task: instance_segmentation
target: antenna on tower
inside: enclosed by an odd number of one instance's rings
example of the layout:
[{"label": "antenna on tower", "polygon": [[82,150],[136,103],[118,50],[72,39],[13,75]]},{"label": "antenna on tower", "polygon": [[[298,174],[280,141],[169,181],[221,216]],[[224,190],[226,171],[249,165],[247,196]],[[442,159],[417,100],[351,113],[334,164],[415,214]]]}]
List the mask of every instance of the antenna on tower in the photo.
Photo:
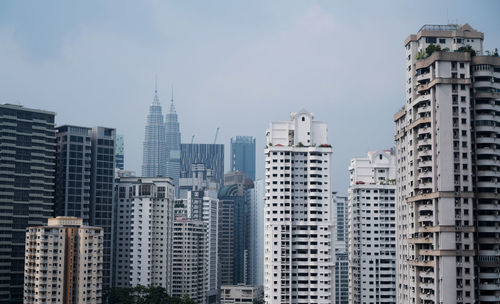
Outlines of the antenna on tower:
[{"label": "antenna on tower", "polygon": [[155,74],[155,95],[157,92],[157,74]]},{"label": "antenna on tower", "polygon": [[171,88],[171,102],[175,101],[174,100],[174,88],[172,83]]}]

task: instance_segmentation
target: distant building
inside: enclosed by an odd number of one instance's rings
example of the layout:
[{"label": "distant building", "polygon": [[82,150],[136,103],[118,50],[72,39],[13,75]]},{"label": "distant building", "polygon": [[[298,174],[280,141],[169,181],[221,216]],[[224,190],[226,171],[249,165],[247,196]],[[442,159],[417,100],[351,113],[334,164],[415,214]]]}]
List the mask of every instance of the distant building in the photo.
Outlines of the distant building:
[{"label": "distant building", "polygon": [[27,227],[44,225],[49,217],[53,217],[54,200],[55,158],[56,151],[54,121],[55,113],[51,112],[26,108],[17,105],[1,104],[0,109],[0,173],[2,180],[0,184],[0,216],[2,220],[0,251],[0,303],[23,303],[25,236]]},{"label": "distant building", "polygon": [[335,302],[333,303],[340,304],[349,304],[349,262],[347,250],[342,252],[337,251],[335,255]]},{"label": "distant building", "polygon": [[98,227],[84,226],[82,219],[71,217],[59,217],[49,219],[47,226],[30,227],[26,229],[26,247],[24,281],[24,304],[47,303],[102,303],[103,248],[104,238],[103,228]]},{"label": "distant building", "polygon": [[124,136],[122,135],[117,135],[115,143],[115,168],[116,168],[120,170],[125,170],[124,167]]},{"label": "distant building", "polygon": [[224,174],[224,144],[181,144],[181,177],[192,177],[191,164],[204,164],[206,169],[211,169],[215,181],[221,185],[223,184]]},{"label": "distant building", "polygon": [[172,96],[170,105],[165,118],[165,134],[166,156],[166,176],[172,178],[175,186],[178,187],[178,184],[180,176],[181,148],[180,149],[181,141],[181,136],[177,113],[174,104],[173,96]]},{"label": "distant building", "polygon": [[256,166],[255,168],[256,158],[256,141],[254,137],[250,136],[238,136],[231,138],[231,171],[241,171],[245,173],[246,177],[251,179],[252,181],[255,180],[255,174]]},{"label": "distant building", "polygon": [[165,130],[165,126],[163,118],[162,110],[158,95],[157,89],[155,87],[155,94],[147,116],[147,120],[145,128],[145,135],[143,145],[143,153],[142,176],[147,177],[166,177],[167,169],[167,152]]},{"label": "distant building", "polygon": [[115,275],[115,287],[125,287],[141,285],[148,286],[160,286],[166,288],[170,295],[172,288],[172,259],[171,255],[172,249],[172,236],[174,209],[174,195],[175,189],[171,179],[165,177],[153,178],[131,177],[122,177],[117,180],[115,191],[116,206],[115,219],[115,247],[114,253],[115,265],[114,269]]},{"label": "distant building", "polygon": [[221,290],[221,304],[228,304],[251,303],[258,303],[263,301],[263,291],[262,286],[240,285],[222,285]]},{"label": "distant building", "polygon": [[218,256],[219,254],[221,284],[232,285],[245,283],[245,276],[247,265],[246,246],[247,242],[246,227],[246,199],[243,184],[230,182],[221,188],[218,195],[219,205]]},{"label": "distant building", "polygon": [[335,304],[345,304],[349,303],[349,284],[348,251],[348,199],[344,196],[339,196],[336,192],[332,192],[332,202],[333,214],[335,222],[334,229],[335,267]]},{"label": "distant building", "polygon": [[357,158],[352,159],[349,168],[350,175],[348,220],[349,231],[349,303],[397,303],[396,292],[396,240],[395,175],[395,157],[392,150],[369,152],[367,157]]},{"label": "distant building", "polygon": [[333,208],[335,223],[335,252],[347,252],[348,246],[348,198],[345,196],[340,196],[335,192],[332,193]]},{"label": "distant building", "polygon": [[218,274],[219,265],[218,254],[218,215],[219,201],[217,198],[217,192],[220,185],[213,181],[211,169],[206,169],[204,164],[192,164],[192,177],[179,178],[179,190],[181,199],[177,200],[179,206],[176,209],[176,219],[178,218],[204,222],[206,225],[206,238],[208,249],[207,255],[208,261],[208,269],[206,273],[208,282],[207,288],[205,295],[207,303],[216,303],[220,286],[220,277]]},{"label": "distant building", "polygon": [[265,204],[264,200],[265,194],[265,187],[264,180],[258,180],[254,182],[254,187],[246,190],[247,194],[248,207],[247,220],[247,228],[248,236],[247,240],[248,258],[248,277],[247,284],[252,285],[263,285],[264,255],[264,208]]}]

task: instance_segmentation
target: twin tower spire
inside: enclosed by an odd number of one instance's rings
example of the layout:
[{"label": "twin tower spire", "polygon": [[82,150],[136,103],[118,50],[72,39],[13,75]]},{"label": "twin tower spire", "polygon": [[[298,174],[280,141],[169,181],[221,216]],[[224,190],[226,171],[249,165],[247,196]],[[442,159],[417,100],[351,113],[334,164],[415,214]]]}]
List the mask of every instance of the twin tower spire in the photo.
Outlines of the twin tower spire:
[{"label": "twin tower spire", "polygon": [[171,177],[177,187],[180,174],[180,142],[181,137],[178,119],[174,104],[173,89],[172,85],[171,100],[170,105],[164,119],[158,93],[158,84],[157,77],[155,77],[155,86],[153,102],[150,107],[145,128],[145,135],[143,145],[143,154],[142,177]]}]

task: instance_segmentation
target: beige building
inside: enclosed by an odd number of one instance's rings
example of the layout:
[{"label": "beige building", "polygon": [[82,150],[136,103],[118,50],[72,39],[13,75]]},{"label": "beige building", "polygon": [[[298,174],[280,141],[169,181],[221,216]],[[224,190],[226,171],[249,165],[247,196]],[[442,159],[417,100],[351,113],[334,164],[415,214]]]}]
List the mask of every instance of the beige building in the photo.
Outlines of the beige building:
[{"label": "beige building", "polygon": [[83,226],[81,218],[69,217],[48,218],[48,226],[27,227],[26,234],[26,244],[24,290],[24,303],[62,303],[66,304],[95,303],[102,303],[103,244],[103,228]]},{"label": "beige building", "polygon": [[[498,57],[482,56],[483,34],[466,25],[424,25],[416,35],[411,35],[405,40],[406,74],[406,102],[402,109],[394,115],[396,154],[397,262],[397,273],[398,303],[498,303],[500,296],[499,206],[500,152],[498,144],[500,120],[500,61]],[[431,45],[440,47],[441,51],[430,52]],[[463,52],[470,48],[475,52]]]},{"label": "beige building", "polygon": [[221,285],[221,304],[251,303],[254,303],[263,300],[263,290],[262,286],[256,286],[244,285]]}]

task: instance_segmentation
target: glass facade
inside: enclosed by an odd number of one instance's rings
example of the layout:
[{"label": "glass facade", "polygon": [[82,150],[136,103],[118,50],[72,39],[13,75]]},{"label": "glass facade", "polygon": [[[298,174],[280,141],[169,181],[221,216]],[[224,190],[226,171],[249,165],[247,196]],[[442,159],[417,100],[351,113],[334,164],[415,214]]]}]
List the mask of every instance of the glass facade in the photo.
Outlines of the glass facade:
[{"label": "glass facade", "polygon": [[255,177],[256,149],[256,141],[254,137],[248,136],[237,136],[231,139],[231,171],[241,171],[245,173],[246,177],[254,181]]},{"label": "glass facade", "polygon": [[48,218],[52,217],[54,201],[55,156],[56,152],[54,121],[55,113],[25,108],[21,106],[4,104],[0,106],[0,228],[0,303],[23,303],[24,273],[25,245],[25,233],[27,227],[45,225]]},{"label": "glass facade", "polygon": [[181,144],[181,177],[192,177],[192,164],[204,164],[207,169],[212,169],[213,177],[216,182],[222,185],[224,178],[224,144]]}]

